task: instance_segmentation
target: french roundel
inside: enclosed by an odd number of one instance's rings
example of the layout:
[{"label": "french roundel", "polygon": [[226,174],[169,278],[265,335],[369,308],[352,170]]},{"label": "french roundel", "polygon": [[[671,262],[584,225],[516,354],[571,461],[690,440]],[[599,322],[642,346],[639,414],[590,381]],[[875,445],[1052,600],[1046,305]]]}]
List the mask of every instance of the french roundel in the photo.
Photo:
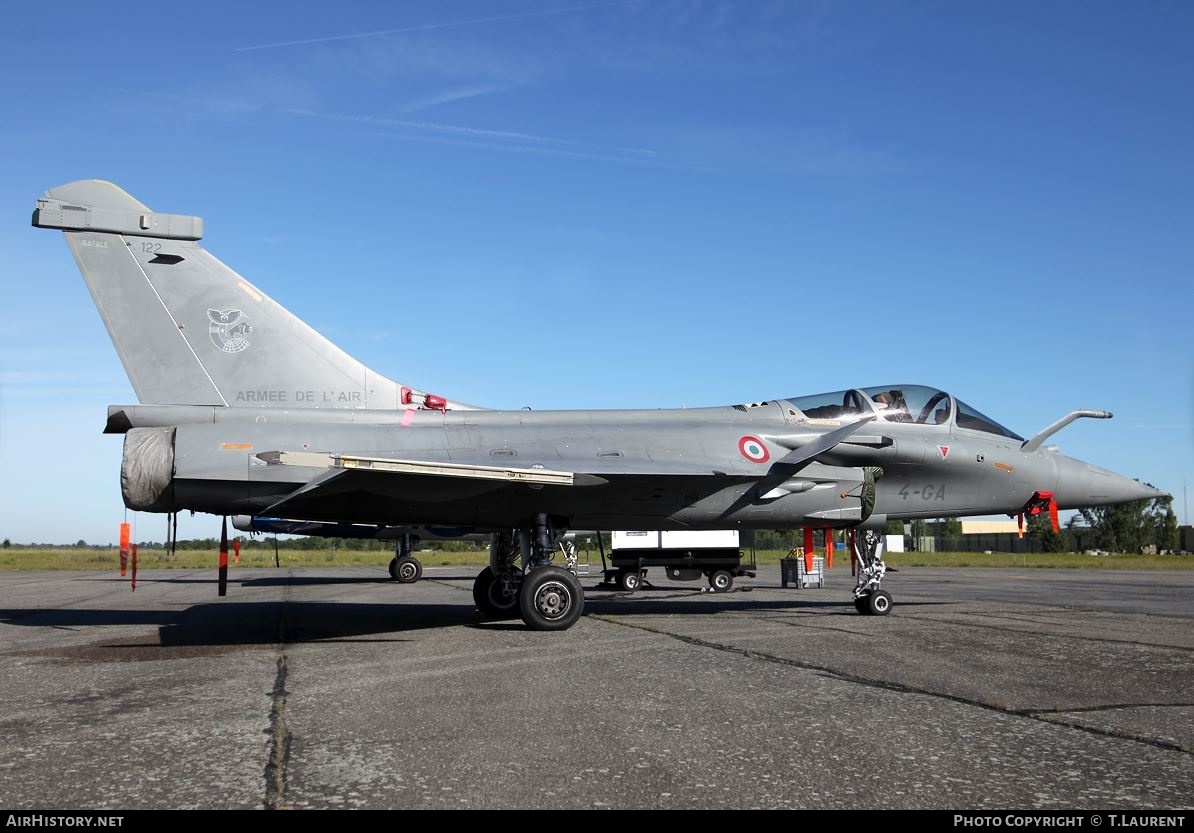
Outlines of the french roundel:
[{"label": "french roundel", "polygon": [[770,452],[761,440],[753,436],[744,436],[739,441],[739,450],[743,457],[752,462],[757,463],[766,463],[770,458]]}]

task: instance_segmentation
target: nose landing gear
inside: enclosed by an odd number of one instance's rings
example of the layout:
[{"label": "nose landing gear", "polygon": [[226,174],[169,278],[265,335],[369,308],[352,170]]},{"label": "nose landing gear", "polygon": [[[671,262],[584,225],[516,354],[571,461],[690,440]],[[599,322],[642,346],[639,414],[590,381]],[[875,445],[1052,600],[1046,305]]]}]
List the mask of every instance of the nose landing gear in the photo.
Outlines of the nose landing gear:
[{"label": "nose landing gear", "polygon": [[854,553],[857,563],[857,584],[854,590],[854,604],[859,613],[864,615],[885,616],[891,611],[893,604],[891,595],[879,587],[887,569],[882,559],[883,539],[878,531],[858,531],[851,536]]}]

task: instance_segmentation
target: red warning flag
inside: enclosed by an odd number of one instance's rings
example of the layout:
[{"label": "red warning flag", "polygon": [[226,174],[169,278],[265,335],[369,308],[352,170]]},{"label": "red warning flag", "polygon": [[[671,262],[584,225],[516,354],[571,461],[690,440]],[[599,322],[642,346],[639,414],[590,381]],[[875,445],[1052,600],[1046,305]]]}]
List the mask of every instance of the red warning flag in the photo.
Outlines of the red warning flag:
[{"label": "red warning flag", "polygon": [[826,552],[825,569],[833,569],[833,559],[835,543],[832,530],[828,529],[824,529],[824,541]]},{"label": "red warning flag", "polygon": [[234,563],[240,564],[241,539],[238,537],[233,540]]},{"label": "red warning flag", "polygon": [[222,520],[221,541],[220,545],[218,579],[218,595],[222,597],[226,595],[227,589],[228,555],[227,518],[225,516]]},{"label": "red warning flag", "polygon": [[131,567],[131,586],[133,592],[136,588],[137,566],[137,558],[138,546],[136,543],[132,543],[130,547]]},{"label": "red warning flag", "polygon": [[814,532],[812,528],[807,527],[803,529],[804,535],[804,560],[806,573],[812,573],[813,569],[814,547]]},{"label": "red warning flag", "polygon": [[125,522],[120,524],[120,547],[119,554],[120,576],[125,578],[126,574],[129,554],[129,549],[131,528],[129,523]]}]

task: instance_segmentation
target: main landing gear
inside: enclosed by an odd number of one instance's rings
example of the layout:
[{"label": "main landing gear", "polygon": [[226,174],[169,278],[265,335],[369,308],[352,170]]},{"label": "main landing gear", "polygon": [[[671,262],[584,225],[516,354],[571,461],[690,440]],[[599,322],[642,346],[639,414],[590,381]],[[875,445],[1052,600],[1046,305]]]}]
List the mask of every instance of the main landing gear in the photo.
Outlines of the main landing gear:
[{"label": "main landing gear", "polygon": [[518,615],[531,630],[557,631],[569,629],[583,613],[583,590],[577,577],[569,570],[550,564],[557,532],[553,535],[546,514],[536,514],[531,527],[494,534],[491,539],[490,564],[476,578],[473,588],[474,601],[484,617],[490,619],[510,619]]},{"label": "main landing gear", "polygon": [[882,559],[883,539],[879,532],[871,531],[859,531],[852,536],[854,555],[857,562],[857,584],[854,590],[854,604],[860,614],[881,616],[889,614],[893,604],[891,595],[879,587],[886,571],[886,567]]},{"label": "main landing gear", "polygon": [[423,569],[421,562],[411,554],[416,540],[413,535],[406,534],[400,538],[396,549],[396,556],[389,564],[389,572],[391,579],[401,583],[415,583],[421,578]]}]

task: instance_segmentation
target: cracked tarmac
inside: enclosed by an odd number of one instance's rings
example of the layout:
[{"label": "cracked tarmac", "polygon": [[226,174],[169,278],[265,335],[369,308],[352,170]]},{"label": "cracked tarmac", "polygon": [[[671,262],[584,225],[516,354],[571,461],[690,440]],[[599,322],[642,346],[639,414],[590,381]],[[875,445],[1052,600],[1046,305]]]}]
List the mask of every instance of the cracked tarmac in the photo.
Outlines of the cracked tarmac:
[{"label": "cracked tarmac", "polygon": [[0,738],[0,805],[8,808],[601,807],[791,807],[1189,809],[1194,791],[1194,572],[947,569],[903,568],[884,583],[897,603],[890,617],[860,617],[849,602],[849,567],[839,565],[823,590],[780,589],[777,568],[767,568],[725,594],[701,593],[699,585],[662,581],[631,596],[586,581],[586,616],[567,633],[530,633],[518,621],[481,623],[472,614],[472,568],[429,568],[418,585],[397,585],[372,568],[234,569],[226,599],[216,598],[215,571],[141,571],[136,592],[112,573],[4,573],[0,585]]}]

